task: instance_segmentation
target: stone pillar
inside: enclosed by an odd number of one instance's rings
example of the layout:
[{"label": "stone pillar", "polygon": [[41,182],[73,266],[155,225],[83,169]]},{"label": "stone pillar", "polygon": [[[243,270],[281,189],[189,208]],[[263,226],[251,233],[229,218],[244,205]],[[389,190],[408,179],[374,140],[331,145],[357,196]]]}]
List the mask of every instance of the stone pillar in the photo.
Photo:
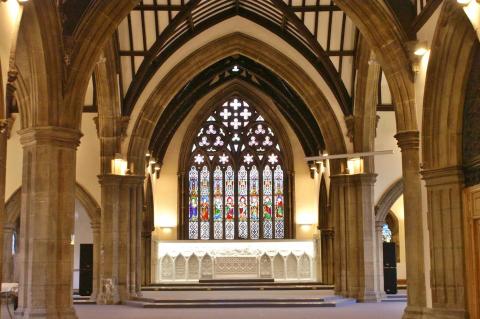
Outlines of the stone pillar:
[{"label": "stone pillar", "polygon": [[146,231],[148,232],[142,232],[142,253],[143,269],[142,276],[143,274],[143,279],[142,283],[143,285],[147,285],[151,284],[151,257],[152,251],[151,247],[152,243],[152,236],[151,232]]},{"label": "stone pillar", "polygon": [[424,247],[423,226],[421,196],[421,188],[419,172],[419,131],[402,131],[395,135],[402,153],[402,169],[404,185],[404,203],[405,225],[405,248],[407,253],[406,258],[406,266],[408,301],[403,318],[421,318],[425,312],[426,304],[425,270],[424,259]]},{"label": "stone pillar", "polygon": [[376,302],[380,300],[382,294],[378,291],[377,276],[375,231],[374,224],[373,193],[373,188],[376,178],[376,174],[356,174],[354,175],[337,175],[331,176],[332,213],[334,217],[335,233],[334,241],[335,247],[335,293],[347,297],[356,299],[362,302]]},{"label": "stone pillar", "polygon": [[428,215],[430,246],[431,268],[432,309],[428,311],[432,318],[464,319],[469,318],[466,298],[467,294],[466,276],[464,263],[465,259],[464,230],[464,220],[462,203],[463,189],[463,173],[461,167],[449,167],[433,170],[427,170],[422,172],[426,185],[428,197]]},{"label": "stone pillar", "polygon": [[96,222],[91,224],[92,231],[93,235],[93,280],[92,291],[90,299],[94,301],[96,300],[99,289],[100,279],[99,281],[100,261],[100,245],[101,240],[100,231],[100,222]]},{"label": "stone pillar", "polygon": [[322,263],[322,283],[325,284],[330,284],[328,285],[334,284],[334,233],[333,229],[321,229],[320,232],[321,251],[322,257],[321,261]]},{"label": "stone pillar", "polygon": [[35,127],[20,131],[22,145],[24,150],[23,164],[21,218],[20,258],[21,270],[19,288],[19,307],[15,313],[17,318],[35,318],[62,319],[77,318],[72,301],[72,278],[73,250],[70,243],[74,222],[75,184],[76,151],[81,135],[80,131],[59,127]]},{"label": "stone pillar", "polygon": [[100,176],[102,202],[101,235],[100,290],[97,295],[97,303],[102,304],[116,304],[137,295],[140,287],[136,282],[142,278],[137,274],[140,261],[140,243],[141,217],[142,199],[141,192],[143,185],[144,176],[128,175],[124,176],[108,174]]},{"label": "stone pillar", "polygon": [[3,228],[4,232],[3,233],[3,269],[2,282],[14,282],[14,257],[12,253],[13,235],[15,229],[15,225],[5,225]]},{"label": "stone pillar", "polygon": [[383,221],[375,221],[375,230],[376,250],[377,274],[377,283],[378,287],[377,289],[383,297],[385,295],[384,286],[384,276],[383,253],[383,238],[382,231],[384,223]]}]

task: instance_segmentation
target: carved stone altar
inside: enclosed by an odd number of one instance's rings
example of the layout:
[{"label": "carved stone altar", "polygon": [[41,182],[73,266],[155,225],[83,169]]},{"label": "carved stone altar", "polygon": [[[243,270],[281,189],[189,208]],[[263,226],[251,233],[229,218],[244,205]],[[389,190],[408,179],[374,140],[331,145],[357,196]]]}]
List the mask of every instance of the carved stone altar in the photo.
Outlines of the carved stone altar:
[{"label": "carved stone altar", "polygon": [[154,263],[156,271],[155,276],[155,282],[163,282],[196,281],[200,279],[208,279],[273,278],[277,281],[316,281],[316,260],[315,241],[289,240],[261,241],[245,241],[157,241],[155,245],[158,250],[158,260]]}]

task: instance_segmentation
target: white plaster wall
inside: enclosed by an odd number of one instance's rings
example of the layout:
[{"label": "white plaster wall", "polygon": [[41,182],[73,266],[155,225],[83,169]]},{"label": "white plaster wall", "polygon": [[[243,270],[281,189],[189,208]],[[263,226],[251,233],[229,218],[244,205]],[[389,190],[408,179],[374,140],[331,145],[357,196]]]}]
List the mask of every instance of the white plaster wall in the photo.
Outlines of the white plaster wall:
[{"label": "white plaster wall", "polygon": [[74,239],[74,254],[73,277],[73,289],[79,289],[79,279],[80,257],[80,244],[93,244],[93,235],[90,222],[90,219],[85,209],[81,203],[77,199],[75,202],[75,216]]},{"label": "white plaster wall", "polygon": [[375,167],[375,173],[378,174],[374,189],[374,202],[376,205],[387,188],[402,177],[402,168],[401,153],[394,136],[396,133],[395,112],[377,112],[377,114],[380,118],[378,123],[377,134],[375,140],[375,151],[386,150],[393,150],[395,154],[391,155],[374,156]]},{"label": "white plaster wall", "polygon": [[10,138],[7,143],[6,180],[6,184],[5,199],[8,200],[13,193],[21,186],[22,180],[22,173],[23,151],[22,147],[20,143],[20,137],[17,132],[20,130],[20,119],[19,114],[14,114],[13,116],[15,119],[14,124],[12,128]]},{"label": "white plaster wall", "polygon": [[406,262],[405,239],[405,234],[404,213],[404,209],[403,196],[402,194],[392,206],[391,209],[398,221],[399,231],[399,238],[400,252],[397,252],[397,254],[400,254],[400,261],[397,265],[397,279],[406,279]]},{"label": "white plaster wall", "polygon": [[77,182],[85,188],[100,205],[101,196],[100,185],[97,177],[100,173],[100,142],[98,138],[95,124],[93,118],[97,116],[97,113],[83,113],[81,126],[81,130],[83,134],[80,144],[77,151],[76,176]]},{"label": "white plaster wall", "polygon": [[9,0],[6,2],[0,2],[0,28],[1,32],[0,45],[0,62],[2,69],[1,76],[3,80],[3,84],[6,85],[6,75],[8,71],[10,53],[14,35],[17,23],[17,18],[20,11],[20,6],[16,0]]},{"label": "white plaster wall", "polygon": [[[154,197],[155,219],[155,224],[156,230],[154,234],[155,238],[166,240],[172,240],[177,238],[176,229],[178,222],[178,169],[179,155],[183,140],[187,129],[197,112],[201,111],[197,105],[189,114],[177,130],[169,145],[163,161],[160,177],[152,179],[152,186]],[[318,222],[318,208],[319,178],[311,178],[308,166],[304,160],[305,156],[301,144],[286,120],[278,113],[291,143],[294,160],[295,182],[295,219],[297,224],[296,231],[296,239],[311,239],[316,230],[316,226]],[[202,101],[209,98],[208,96],[202,99]]]}]

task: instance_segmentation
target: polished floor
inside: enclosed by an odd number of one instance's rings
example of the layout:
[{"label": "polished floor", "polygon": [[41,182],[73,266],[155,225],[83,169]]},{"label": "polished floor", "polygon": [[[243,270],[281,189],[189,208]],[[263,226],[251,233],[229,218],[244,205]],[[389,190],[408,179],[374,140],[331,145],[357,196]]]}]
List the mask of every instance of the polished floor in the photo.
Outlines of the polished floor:
[{"label": "polished floor", "polygon": [[232,308],[223,309],[219,308],[213,309],[146,309],[123,306],[113,306],[79,305],[75,306],[79,319],[157,319],[161,318],[170,319],[267,319],[310,319],[315,318],[338,319],[400,319],[405,307],[405,303],[395,302],[388,303],[366,304],[357,304],[345,306],[337,308]]}]

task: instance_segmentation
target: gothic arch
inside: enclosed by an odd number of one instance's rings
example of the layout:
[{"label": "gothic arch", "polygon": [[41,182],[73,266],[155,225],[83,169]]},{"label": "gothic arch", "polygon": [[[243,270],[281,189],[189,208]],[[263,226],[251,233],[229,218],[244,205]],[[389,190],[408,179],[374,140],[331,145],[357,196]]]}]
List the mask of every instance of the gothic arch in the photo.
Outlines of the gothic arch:
[{"label": "gothic arch", "polygon": [[435,32],[426,77],[423,117],[422,144],[424,168],[426,170],[462,165],[462,133],[463,113],[466,89],[468,82],[475,45],[478,44],[478,39],[470,22],[460,6],[454,1],[447,0],[443,6]]},{"label": "gothic arch", "polygon": [[196,135],[199,130],[212,110],[229,98],[240,97],[258,110],[272,128],[276,135],[284,156],[282,159],[286,176],[285,181],[286,187],[289,191],[285,193],[286,218],[285,225],[285,238],[294,237],[294,212],[293,197],[294,186],[293,155],[291,145],[281,120],[276,114],[276,107],[269,101],[267,96],[261,92],[250,86],[240,82],[233,82],[217,89],[208,100],[202,102],[200,106],[202,112],[197,113],[191,122],[187,130],[181,146],[178,166],[179,170],[180,199],[179,204],[179,233],[187,239],[185,226],[186,222],[185,215],[188,190],[188,186],[186,183],[186,175],[188,171],[191,150],[191,146]]},{"label": "gothic arch", "polygon": [[385,73],[395,105],[396,120],[398,132],[407,131],[418,131],[418,126],[416,116],[414,80],[414,76],[409,55],[404,44],[408,41],[407,35],[385,2],[380,0],[362,1],[338,0],[335,3],[348,15],[359,29],[363,37],[367,40],[369,45],[375,53],[381,66]]},{"label": "gothic arch", "polygon": [[188,155],[190,151],[189,147],[198,130],[208,114],[220,103],[229,98],[235,96],[243,97],[246,101],[255,106],[265,118],[273,128],[276,133],[279,137],[280,143],[285,154],[284,164],[289,171],[293,173],[293,155],[291,145],[281,120],[276,114],[275,106],[268,101],[268,97],[252,87],[243,83],[235,82],[222,87],[215,91],[213,96],[203,103],[202,107],[202,112],[197,114],[187,129],[187,133],[182,143],[179,160],[179,173],[185,172],[188,165]]},{"label": "gothic arch", "polygon": [[386,189],[378,202],[375,206],[375,220],[378,222],[384,222],[392,206],[403,193],[404,189],[403,179],[400,179],[395,182],[389,186],[387,190]]},{"label": "gothic arch", "polygon": [[[472,62],[479,44],[478,39],[469,20],[457,2],[453,0],[445,0],[435,30],[426,78],[423,117],[422,144],[424,167],[422,173],[427,189],[427,212],[431,252],[431,265],[432,315],[440,317],[454,311],[463,317],[478,317],[480,313],[479,297],[480,291],[474,284],[480,276],[480,269],[473,256],[478,256],[479,246],[473,236],[476,226],[470,211],[464,208],[470,204],[463,199],[469,198],[469,190],[464,187],[462,136],[464,121],[464,112],[469,76],[472,71]],[[466,261],[460,265],[457,260]]]},{"label": "gothic arch", "polygon": [[[100,223],[101,208],[91,194],[82,186],[78,183],[76,183],[75,194],[75,198],[81,203],[90,219],[92,225]],[[5,213],[6,217],[5,222],[6,225],[14,225],[20,217],[21,191],[21,186],[13,193],[7,201],[5,205]]]},{"label": "gothic arch", "polygon": [[[272,70],[291,85],[295,89],[312,111],[325,138],[326,146],[329,152],[333,154],[345,152],[346,148],[342,131],[335,115],[321,91],[305,72],[292,61],[274,48],[258,40],[240,33],[234,33],[213,41],[194,52],[169,72],[159,84],[140,111],[134,126],[128,149],[128,158],[135,163],[135,167],[143,167],[144,157],[156,124],[162,112],[162,106],[166,105],[177,92],[197,73],[220,59],[237,54],[241,54],[256,60]],[[168,93],[161,88],[169,88]]]}]

